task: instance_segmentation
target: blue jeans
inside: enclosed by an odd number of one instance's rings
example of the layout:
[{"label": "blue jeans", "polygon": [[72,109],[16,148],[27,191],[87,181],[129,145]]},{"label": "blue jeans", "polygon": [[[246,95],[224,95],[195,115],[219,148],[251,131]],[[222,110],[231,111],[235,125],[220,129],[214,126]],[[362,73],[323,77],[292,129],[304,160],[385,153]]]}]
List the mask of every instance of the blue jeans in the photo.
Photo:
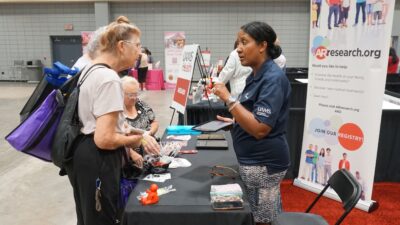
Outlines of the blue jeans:
[{"label": "blue jeans", "polygon": [[366,19],[365,12],[366,2],[361,2],[363,3],[356,3],[356,11],[355,24],[359,23],[358,22],[359,14],[361,8],[362,11],[362,16],[363,22],[364,24]]},{"label": "blue jeans", "polygon": [[312,182],[316,183],[317,181],[318,174],[317,169],[317,165],[315,164],[313,164],[311,176],[311,182]]},{"label": "blue jeans", "polygon": [[330,24],[331,22],[331,17],[333,13],[334,15],[334,26],[338,26],[338,16],[340,8],[339,5],[338,5],[334,4],[336,5],[332,5],[329,7],[328,24],[328,28],[332,27],[331,26]]}]

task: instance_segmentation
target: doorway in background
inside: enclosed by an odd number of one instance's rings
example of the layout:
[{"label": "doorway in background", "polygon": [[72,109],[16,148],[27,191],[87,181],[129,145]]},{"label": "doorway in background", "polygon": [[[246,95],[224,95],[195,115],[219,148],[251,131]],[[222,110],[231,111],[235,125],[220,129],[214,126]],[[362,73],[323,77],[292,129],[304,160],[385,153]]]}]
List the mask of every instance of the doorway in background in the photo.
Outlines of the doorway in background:
[{"label": "doorway in background", "polygon": [[72,67],[77,60],[78,58],[82,56],[82,41],[81,36],[76,35],[78,36],[50,36],[51,40],[52,53],[52,57],[53,63],[57,61],[59,61],[65,65],[69,67]]}]

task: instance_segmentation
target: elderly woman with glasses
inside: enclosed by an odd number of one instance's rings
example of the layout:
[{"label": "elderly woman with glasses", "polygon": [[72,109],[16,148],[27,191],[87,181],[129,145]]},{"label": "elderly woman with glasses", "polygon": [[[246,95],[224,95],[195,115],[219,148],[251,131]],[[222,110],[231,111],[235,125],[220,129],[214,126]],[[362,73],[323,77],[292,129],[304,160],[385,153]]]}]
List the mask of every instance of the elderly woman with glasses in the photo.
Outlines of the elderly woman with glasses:
[{"label": "elderly woman with glasses", "polygon": [[81,133],[74,144],[74,153],[72,158],[66,165],[67,174],[73,189],[77,218],[77,224],[84,225],[103,225],[118,224],[121,219],[120,182],[122,167],[122,160],[126,145],[133,148],[143,145],[145,151],[154,154],[159,154],[159,145],[152,137],[140,134],[128,133],[124,127],[124,96],[120,79],[116,72],[129,68],[139,56],[140,49],[134,43],[140,43],[140,30],[125,17],[120,15],[117,20],[108,25],[101,35],[90,65],[86,66],[79,79],[81,83],[78,104],[78,111],[79,119],[82,123]]},{"label": "elderly woman with glasses", "polygon": [[[127,124],[135,128],[139,128],[145,130],[144,136],[148,135],[153,136],[157,133],[159,127],[159,123],[155,119],[155,115],[151,107],[144,102],[139,99],[139,83],[134,77],[126,76],[121,79],[124,93],[124,101],[125,109],[124,113]],[[140,148],[132,149],[131,147],[129,151],[130,156],[135,163],[139,167],[143,167],[143,153]]]}]

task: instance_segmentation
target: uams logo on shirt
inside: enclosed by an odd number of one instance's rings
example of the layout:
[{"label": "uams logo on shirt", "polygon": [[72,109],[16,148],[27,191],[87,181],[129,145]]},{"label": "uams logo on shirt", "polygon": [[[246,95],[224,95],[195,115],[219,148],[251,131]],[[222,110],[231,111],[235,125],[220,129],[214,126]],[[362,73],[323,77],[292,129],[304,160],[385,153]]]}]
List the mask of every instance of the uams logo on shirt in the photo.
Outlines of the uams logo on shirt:
[{"label": "uams logo on shirt", "polygon": [[330,43],[329,39],[325,38],[321,36],[316,36],[313,41],[311,52],[318,60],[322,60],[326,58],[328,50],[327,47],[328,47]]},{"label": "uams logo on shirt", "polygon": [[271,109],[263,107],[257,107],[257,111],[256,114],[260,116],[266,117],[268,118],[271,114]]}]

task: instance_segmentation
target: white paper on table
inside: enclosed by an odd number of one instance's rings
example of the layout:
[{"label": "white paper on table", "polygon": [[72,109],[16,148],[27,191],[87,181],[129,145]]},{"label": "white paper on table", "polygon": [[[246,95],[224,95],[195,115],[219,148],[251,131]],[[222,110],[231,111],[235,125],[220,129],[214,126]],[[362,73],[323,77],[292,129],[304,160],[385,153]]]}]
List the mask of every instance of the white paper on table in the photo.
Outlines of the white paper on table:
[{"label": "white paper on table", "polygon": [[297,78],[294,80],[298,80],[296,81],[303,83],[308,83],[308,79],[306,78]]},{"label": "white paper on table", "polygon": [[393,110],[400,110],[400,106],[388,101],[384,100],[382,105],[382,109]]},{"label": "white paper on table", "polygon": [[[165,187],[159,188],[158,188],[157,192],[158,196],[160,196],[166,194],[170,192],[173,192],[177,190],[172,186],[174,185],[170,185]],[[140,192],[140,193],[137,197],[138,201],[139,200],[143,197],[147,197],[148,193],[144,191],[145,192]]]},{"label": "white paper on table", "polygon": [[171,174],[169,173],[165,173],[163,174],[150,174],[143,178],[142,180],[145,180],[155,182],[165,182],[166,180],[171,179]]},{"label": "white paper on table", "polygon": [[189,135],[168,135],[166,138],[169,140],[176,140],[187,141],[191,139],[191,136]]},{"label": "white paper on table", "polygon": [[192,165],[187,159],[183,158],[173,158],[171,164],[170,163],[169,168],[188,167],[190,167]]}]

